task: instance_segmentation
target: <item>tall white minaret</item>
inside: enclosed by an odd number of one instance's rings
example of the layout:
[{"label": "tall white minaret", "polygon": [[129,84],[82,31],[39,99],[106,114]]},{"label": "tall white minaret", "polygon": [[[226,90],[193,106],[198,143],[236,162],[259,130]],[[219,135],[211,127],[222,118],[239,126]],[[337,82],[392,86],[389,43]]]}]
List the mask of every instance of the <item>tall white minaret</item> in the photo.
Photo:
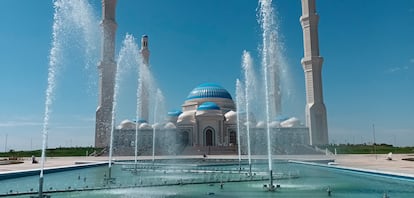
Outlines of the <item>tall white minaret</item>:
[{"label": "tall white minaret", "polygon": [[140,52],[143,60],[144,66],[145,64],[148,68],[149,66],[149,60],[150,52],[148,46],[148,37],[147,35],[143,35],[141,39],[141,48]]},{"label": "tall white minaret", "polygon": [[[141,84],[138,86],[141,86],[140,98],[141,102],[139,114],[139,119],[144,120],[148,122],[149,120],[149,108],[148,110],[149,104],[149,89],[148,91],[149,85],[145,83],[147,83],[145,75],[145,72],[140,72]],[[148,46],[148,37],[147,35],[143,35],[141,39],[141,48],[140,52],[142,57],[143,65],[147,69],[149,69],[149,60],[150,52]]]},{"label": "tall white minaret", "polygon": [[115,11],[117,0],[102,0],[102,20],[101,24],[102,28],[102,39],[101,60],[98,65],[99,73],[99,99],[96,114],[95,143],[95,147],[103,148],[109,146],[109,138],[111,130],[113,100],[115,81],[116,68],[115,55],[115,35],[117,27],[115,20]]},{"label": "tall white minaret", "polygon": [[322,78],[322,74],[321,74],[323,59],[319,54],[318,27],[319,16],[316,13],[316,7],[315,0],[302,0],[302,15],[300,20],[303,30],[304,52],[304,56],[301,61],[305,73],[306,93],[306,124],[309,128],[310,140],[310,145],[321,145],[328,144],[328,134],[327,123],[326,108],[323,99]]}]

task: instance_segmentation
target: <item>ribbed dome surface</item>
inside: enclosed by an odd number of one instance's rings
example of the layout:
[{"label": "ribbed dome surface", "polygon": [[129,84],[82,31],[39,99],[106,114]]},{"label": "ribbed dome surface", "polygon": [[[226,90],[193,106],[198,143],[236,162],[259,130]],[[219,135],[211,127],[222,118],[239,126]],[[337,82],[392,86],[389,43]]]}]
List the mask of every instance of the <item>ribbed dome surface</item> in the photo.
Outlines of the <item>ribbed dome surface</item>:
[{"label": "ribbed dome surface", "polygon": [[212,102],[205,102],[201,104],[197,109],[198,110],[220,110],[220,108],[216,103]]},{"label": "ribbed dome surface", "polygon": [[198,86],[191,91],[186,100],[196,99],[201,98],[223,98],[232,99],[232,98],[228,91],[219,85],[214,83],[205,83]]}]

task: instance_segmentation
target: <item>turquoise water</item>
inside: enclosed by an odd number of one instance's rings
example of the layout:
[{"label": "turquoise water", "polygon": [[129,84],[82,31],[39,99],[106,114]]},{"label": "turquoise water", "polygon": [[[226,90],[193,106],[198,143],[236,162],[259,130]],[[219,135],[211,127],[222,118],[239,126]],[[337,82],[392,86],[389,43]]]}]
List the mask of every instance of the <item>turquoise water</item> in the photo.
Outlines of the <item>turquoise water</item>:
[{"label": "turquoise water", "polygon": [[[127,168],[133,168],[133,165],[114,165],[112,175],[116,179],[112,184],[105,181],[108,171],[106,166],[96,167],[63,172],[46,174],[44,188],[54,197],[189,197],[328,197],[327,189],[330,188],[332,197],[341,197],[366,198],[383,197],[385,192],[390,197],[414,197],[414,181],[389,178],[327,168],[290,163],[274,163],[275,177],[279,178],[274,182],[282,187],[275,192],[267,192],[262,185],[269,183],[266,171],[266,164],[254,164],[253,169],[255,181],[251,181],[244,170],[240,174],[238,171],[239,165],[221,165],[197,166],[193,163],[175,164],[160,164],[155,166],[149,165],[139,165],[136,174]],[[0,180],[0,195],[34,192],[38,190],[38,176],[31,176],[12,179]],[[72,192],[54,192],[67,190]],[[221,182],[224,188],[219,187]]]}]

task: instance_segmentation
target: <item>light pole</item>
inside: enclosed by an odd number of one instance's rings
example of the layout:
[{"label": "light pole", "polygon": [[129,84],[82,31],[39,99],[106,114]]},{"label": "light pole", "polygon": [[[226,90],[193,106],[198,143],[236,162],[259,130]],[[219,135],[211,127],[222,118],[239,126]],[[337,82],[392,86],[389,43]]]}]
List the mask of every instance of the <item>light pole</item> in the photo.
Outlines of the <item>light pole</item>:
[{"label": "light pole", "polygon": [[7,152],[7,145],[8,135],[6,132],[5,139],[5,151],[3,152]]},{"label": "light pole", "polygon": [[375,125],[374,124],[372,125],[373,131],[373,145],[375,157],[377,159],[376,147],[376,143],[375,130]]}]

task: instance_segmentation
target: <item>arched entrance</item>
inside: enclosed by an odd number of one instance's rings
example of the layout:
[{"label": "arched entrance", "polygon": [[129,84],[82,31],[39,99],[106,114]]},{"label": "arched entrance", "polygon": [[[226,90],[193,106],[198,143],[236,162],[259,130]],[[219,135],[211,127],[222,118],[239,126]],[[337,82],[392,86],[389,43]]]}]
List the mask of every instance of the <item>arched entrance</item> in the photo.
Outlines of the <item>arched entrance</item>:
[{"label": "arched entrance", "polygon": [[214,130],[212,128],[209,128],[205,129],[205,145],[208,146],[213,146],[214,142]]},{"label": "arched entrance", "polygon": [[190,145],[189,138],[189,132],[187,131],[183,131],[181,134],[181,141],[182,145],[186,146],[189,145]]},{"label": "arched entrance", "polygon": [[229,144],[232,145],[236,145],[237,143],[237,139],[236,132],[234,131],[230,131],[229,134]]}]

